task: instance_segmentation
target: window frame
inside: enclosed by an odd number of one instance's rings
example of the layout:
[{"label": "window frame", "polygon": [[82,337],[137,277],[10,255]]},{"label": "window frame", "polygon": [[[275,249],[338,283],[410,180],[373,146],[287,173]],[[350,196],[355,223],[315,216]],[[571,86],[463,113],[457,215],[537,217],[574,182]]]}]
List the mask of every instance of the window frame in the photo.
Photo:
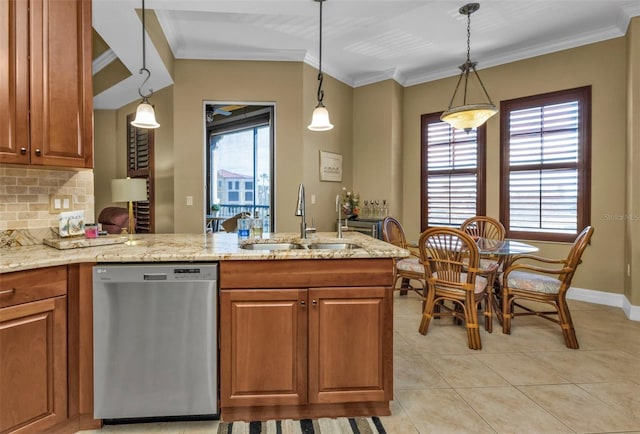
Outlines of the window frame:
[{"label": "window frame", "polygon": [[[551,92],[524,97],[501,101],[500,107],[500,219],[506,230],[506,237],[511,238],[558,242],[573,242],[580,231],[586,226],[590,224],[591,208],[591,153],[592,149],[591,126],[591,85],[581,87]],[[577,191],[576,232],[567,234],[542,231],[519,231],[510,229],[510,172],[530,170],[552,170],[573,168],[577,169]],[[516,169],[512,169],[510,162],[510,113],[514,111],[568,102],[578,101],[578,143],[577,148],[578,158],[576,163],[540,163],[525,165],[518,165]]]},{"label": "window frame", "polygon": [[[421,185],[420,189],[421,205],[421,232],[429,228],[428,213],[429,208],[428,199],[428,179],[429,175],[428,164],[428,128],[429,124],[444,122],[440,118],[443,112],[435,112],[437,113],[421,114]],[[458,169],[450,171],[450,173],[476,173],[476,211],[475,215],[486,215],[486,123],[476,129],[476,164],[475,171]]]}]

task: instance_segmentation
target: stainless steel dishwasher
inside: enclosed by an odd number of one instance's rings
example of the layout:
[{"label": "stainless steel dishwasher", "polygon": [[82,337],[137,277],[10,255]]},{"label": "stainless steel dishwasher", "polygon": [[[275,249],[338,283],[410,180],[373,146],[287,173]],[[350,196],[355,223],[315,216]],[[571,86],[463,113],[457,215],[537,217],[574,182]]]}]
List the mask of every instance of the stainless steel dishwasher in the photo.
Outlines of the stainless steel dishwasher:
[{"label": "stainless steel dishwasher", "polygon": [[170,264],[139,264],[100,265],[93,267],[94,359],[94,418],[116,423],[121,419],[161,418],[176,419],[217,418],[217,265],[188,263]]}]

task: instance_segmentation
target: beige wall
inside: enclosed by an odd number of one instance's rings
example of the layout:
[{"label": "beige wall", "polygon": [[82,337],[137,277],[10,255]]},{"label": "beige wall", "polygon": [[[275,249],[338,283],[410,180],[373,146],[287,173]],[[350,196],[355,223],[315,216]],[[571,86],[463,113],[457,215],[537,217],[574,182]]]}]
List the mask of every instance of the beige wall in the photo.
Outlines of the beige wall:
[{"label": "beige wall", "polygon": [[354,190],[359,192],[361,201],[376,199],[381,201],[386,199],[389,206],[390,215],[400,218],[402,198],[402,105],[403,89],[394,79],[361,87],[354,89],[354,139],[353,143],[354,163]]},{"label": "beige wall", "polygon": [[[110,179],[123,178],[127,176],[126,135],[126,116],[135,112],[139,101],[135,101],[117,110],[95,110],[94,115],[94,139],[95,208],[96,216],[106,206],[125,206],[121,203],[111,203]],[[156,117],[161,127],[155,130],[155,225],[157,233],[174,233],[173,172],[174,161],[173,150],[173,87],[171,86],[153,94],[150,100],[156,111]]]},{"label": "beige wall", "polygon": [[[353,139],[354,124],[352,115],[353,111],[353,89],[341,82],[325,74],[323,82],[324,96],[323,102],[330,114],[330,121],[334,126],[333,130],[319,132],[308,130],[307,126],[311,121],[312,113],[317,104],[318,70],[304,64],[303,69],[304,82],[301,95],[303,102],[303,112],[299,127],[303,132],[303,160],[297,163],[303,170],[302,178],[306,192],[307,225],[311,227],[312,221],[319,231],[336,231],[337,214],[335,206],[336,196],[340,194],[342,187],[349,189],[354,188],[353,168],[354,162]],[[319,181],[320,150],[341,154],[343,158],[343,175],[342,182]],[[295,208],[295,195],[286,197],[286,206],[281,211],[293,215]],[[279,226],[278,230],[299,231],[300,218],[294,217],[295,225]],[[312,204],[312,195],[316,196],[316,203]],[[286,165],[279,170],[290,170]]]},{"label": "beige wall", "polygon": [[[625,282],[625,295],[633,305],[640,305],[640,182],[637,177],[640,172],[640,16],[631,20],[627,38],[627,54],[628,58],[627,75],[628,88],[627,113],[627,153],[626,157],[627,181],[626,208],[624,224],[626,237],[624,270]],[[629,270],[631,275],[626,275]]]},{"label": "beige wall", "polygon": [[[304,182],[307,192],[308,224],[314,215],[317,227],[328,229],[332,224],[327,220],[332,204],[325,205],[328,197],[338,188],[319,183],[318,168],[318,149],[345,153],[346,179],[350,179],[352,125],[351,112],[351,88],[327,76],[324,81],[325,103],[330,110],[332,122],[337,126],[332,130],[323,134],[306,130],[316,101],[316,71],[302,63],[286,62],[206,61],[180,60],[175,63],[174,149],[175,232],[202,232],[204,223],[204,146],[203,101],[253,102],[275,105],[275,231],[298,231],[300,221],[294,214],[298,185]],[[187,196],[194,196],[194,206],[185,206]],[[311,205],[311,195],[316,195],[317,205]]]},{"label": "beige wall", "polygon": [[[625,38],[617,38],[603,42],[482,70],[481,75],[489,94],[497,105],[501,100],[588,85],[592,85],[592,193],[591,223],[596,228],[592,243],[583,256],[583,264],[573,283],[577,287],[622,293],[625,234],[623,222],[610,217],[624,214],[626,127],[626,54]],[[404,149],[403,220],[410,239],[415,239],[420,229],[420,126],[420,114],[442,111],[446,106],[455,86],[455,77],[445,79],[406,88],[404,98]],[[487,122],[487,215],[497,217],[499,213],[499,116],[495,116]],[[539,243],[541,256],[565,257],[569,246],[562,243]]]}]

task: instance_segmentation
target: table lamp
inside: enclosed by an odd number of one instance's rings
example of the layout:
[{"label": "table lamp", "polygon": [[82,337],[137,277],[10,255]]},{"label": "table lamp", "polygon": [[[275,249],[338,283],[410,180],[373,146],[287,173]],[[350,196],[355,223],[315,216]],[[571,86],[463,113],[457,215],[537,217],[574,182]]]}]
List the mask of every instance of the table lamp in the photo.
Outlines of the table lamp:
[{"label": "table lamp", "polygon": [[147,181],[143,178],[127,178],[125,179],[115,179],[111,180],[112,202],[128,202],[128,211],[129,215],[128,228],[129,239],[128,244],[133,244],[133,235],[135,231],[135,227],[133,213],[133,201],[144,201],[148,200],[147,193]]}]

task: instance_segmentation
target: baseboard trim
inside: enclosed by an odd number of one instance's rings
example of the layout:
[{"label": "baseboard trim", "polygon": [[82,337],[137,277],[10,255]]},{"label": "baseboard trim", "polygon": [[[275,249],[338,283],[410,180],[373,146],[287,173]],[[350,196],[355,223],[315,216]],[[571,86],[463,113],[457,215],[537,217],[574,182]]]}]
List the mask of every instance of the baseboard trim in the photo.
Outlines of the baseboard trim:
[{"label": "baseboard trim", "polygon": [[592,303],[621,308],[624,312],[628,319],[635,321],[640,321],[640,306],[633,306],[623,294],[617,294],[601,291],[572,287],[571,287],[567,294],[568,299]]}]

